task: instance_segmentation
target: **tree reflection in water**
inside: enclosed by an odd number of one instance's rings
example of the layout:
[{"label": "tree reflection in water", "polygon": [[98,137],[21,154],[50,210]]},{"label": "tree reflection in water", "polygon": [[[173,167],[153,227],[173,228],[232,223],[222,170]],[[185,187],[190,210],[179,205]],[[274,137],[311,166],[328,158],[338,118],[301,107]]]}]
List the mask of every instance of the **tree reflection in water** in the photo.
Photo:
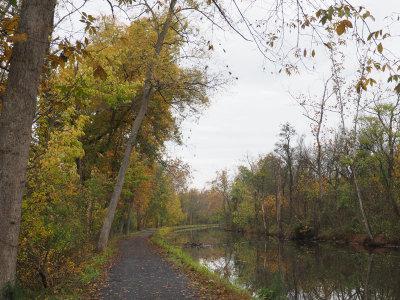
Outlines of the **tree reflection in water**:
[{"label": "tree reflection in water", "polygon": [[265,239],[261,237],[251,236],[214,229],[204,229],[200,230],[180,231],[171,234],[170,238],[177,246],[189,242],[206,245],[206,247],[182,248],[191,256],[214,272],[218,273],[241,287],[246,288],[261,296],[267,296],[273,299],[282,299],[305,300],[326,299],[335,300],[400,299],[400,251],[379,250],[374,253],[352,247],[339,247],[332,245],[303,245],[291,242],[280,242],[274,238]]}]

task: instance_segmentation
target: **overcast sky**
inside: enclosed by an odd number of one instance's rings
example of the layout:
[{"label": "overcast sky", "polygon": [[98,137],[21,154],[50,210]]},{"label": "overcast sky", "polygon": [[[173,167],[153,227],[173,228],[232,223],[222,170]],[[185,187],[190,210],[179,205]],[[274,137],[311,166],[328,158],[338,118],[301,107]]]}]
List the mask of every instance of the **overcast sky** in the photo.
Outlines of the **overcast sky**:
[{"label": "overcast sky", "polygon": [[[299,134],[309,134],[310,127],[308,121],[302,114],[302,110],[290,94],[289,89],[294,94],[322,88],[323,76],[312,76],[303,73],[299,76],[289,77],[285,75],[273,75],[267,70],[274,68],[270,65],[266,64],[266,71],[263,70],[263,58],[253,43],[246,42],[234,33],[225,33],[222,41],[227,53],[219,53],[222,59],[227,63],[238,78],[236,84],[230,87],[228,92],[220,93],[211,99],[211,106],[201,117],[198,123],[188,120],[183,125],[186,147],[170,147],[171,154],[182,158],[191,165],[193,173],[193,181],[192,186],[200,189],[207,186],[207,182],[211,181],[215,176],[216,171],[226,168],[232,171],[239,165],[245,163],[244,159],[246,155],[253,157],[273,151],[281,123],[290,122]],[[377,18],[377,22],[394,11],[400,11],[400,0],[385,0],[385,7],[379,1],[361,1],[371,12]]]},{"label": "overcast sky", "polygon": [[[215,177],[216,171],[226,168],[233,171],[240,164],[244,163],[243,159],[247,155],[253,157],[273,151],[281,123],[288,122],[294,126],[299,134],[309,134],[310,127],[308,121],[302,114],[302,110],[289,93],[296,95],[300,93],[314,92],[322,89],[324,75],[316,73],[310,74],[303,72],[299,75],[293,76],[270,74],[274,67],[270,64],[265,64],[262,56],[253,43],[245,41],[235,33],[229,31],[224,33],[218,33],[213,41],[221,41],[221,46],[216,44],[214,56],[220,61],[219,67],[223,68],[228,64],[233,74],[239,79],[225,91],[218,93],[211,98],[211,104],[197,122],[192,119],[185,121],[182,125],[185,146],[168,145],[169,156],[179,157],[190,164],[192,168],[193,181],[192,186],[201,189]],[[378,20],[375,24],[378,28],[384,17],[392,13],[400,10],[400,0],[371,1],[358,1],[354,0],[353,4],[365,5]],[[109,14],[109,7],[105,1],[93,0],[86,6],[85,11],[90,10]],[[326,59],[317,52],[316,60],[318,69],[322,64],[327,64]],[[400,32],[399,23],[397,21],[395,31]],[[255,12],[261,14],[262,10]]]}]

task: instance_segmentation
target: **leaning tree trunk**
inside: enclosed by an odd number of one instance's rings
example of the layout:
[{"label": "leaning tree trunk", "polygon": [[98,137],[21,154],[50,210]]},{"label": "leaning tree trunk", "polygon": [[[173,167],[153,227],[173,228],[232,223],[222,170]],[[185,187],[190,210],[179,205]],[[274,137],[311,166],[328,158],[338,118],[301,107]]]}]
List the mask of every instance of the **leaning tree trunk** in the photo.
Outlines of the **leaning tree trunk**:
[{"label": "leaning tree trunk", "polygon": [[129,165],[132,151],[135,144],[137,135],[141,124],[145,116],[150,99],[154,91],[151,81],[152,79],[155,63],[158,58],[163,46],[164,40],[168,32],[173,15],[175,5],[178,0],[171,0],[167,17],[161,32],[158,36],[152,63],[151,61],[145,77],[141,106],[138,114],[136,117],[132,127],[126,147],[124,155],[110,202],[104,222],[101,231],[97,247],[99,251],[104,251],[107,247],[109,237],[109,233],[111,228],[119,198],[121,193],[127,169]]},{"label": "leaning tree trunk", "polygon": [[10,70],[8,76],[5,94],[2,98],[2,105],[0,115],[0,238],[0,290],[8,282],[15,281],[18,240],[20,227],[22,199],[25,185],[28,156],[32,125],[35,112],[39,83],[44,59],[49,43],[49,34],[52,26],[55,4],[55,0],[26,0],[22,1],[17,36],[18,41],[14,43],[13,51],[10,61]]},{"label": "leaning tree trunk", "polygon": [[359,204],[360,211],[362,215],[366,231],[368,235],[370,241],[374,240],[373,239],[373,237],[370,225],[365,211],[364,206],[363,200],[361,194],[358,183],[358,180],[356,175],[356,171],[354,167],[351,167],[351,170],[353,174],[353,178],[356,191],[357,197]]}]

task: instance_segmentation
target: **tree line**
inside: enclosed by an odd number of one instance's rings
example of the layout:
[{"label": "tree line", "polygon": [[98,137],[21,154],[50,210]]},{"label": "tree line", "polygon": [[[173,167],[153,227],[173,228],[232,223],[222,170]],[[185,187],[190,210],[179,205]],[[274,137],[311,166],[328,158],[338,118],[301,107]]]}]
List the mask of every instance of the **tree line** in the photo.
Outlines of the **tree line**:
[{"label": "tree line", "polygon": [[[297,239],[331,239],[382,244],[397,244],[399,240],[400,217],[399,213],[400,163],[399,139],[400,117],[400,95],[383,86],[375,88],[363,97],[363,108],[346,121],[344,126],[324,126],[323,112],[320,106],[311,106],[318,111],[314,115],[318,121],[315,125],[311,120],[311,134],[308,139],[298,133],[294,127],[287,122],[281,125],[274,151],[256,158],[245,157],[245,162],[230,174],[227,170],[220,171],[204,192],[190,191],[189,195],[202,194],[196,201],[203,201],[203,211],[199,208],[198,219],[210,208],[213,215],[227,227],[236,230],[257,231],[265,234]],[[211,202],[208,195],[213,193],[216,204],[212,206],[205,205]],[[355,112],[354,107],[349,103],[348,110]]]}]

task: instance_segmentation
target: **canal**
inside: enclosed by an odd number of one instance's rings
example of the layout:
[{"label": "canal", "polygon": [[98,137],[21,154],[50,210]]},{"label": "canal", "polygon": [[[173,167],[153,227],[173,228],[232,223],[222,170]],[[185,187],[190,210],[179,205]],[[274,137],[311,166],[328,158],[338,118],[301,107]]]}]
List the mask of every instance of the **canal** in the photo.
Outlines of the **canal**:
[{"label": "canal", "polygon": [[168,238],[170,243],[180,248],[201,264],[240,287],[248,289],[260,298],[281,299],[344,299],[400,299],[400,250],[378,249],[369,251],[360,246],[339,246],[331,244],[301,244],[289,241],[280,241],[274,238],[266,238],[259,236],[224,231],[218,228],[183,230],[171,232]]}]

